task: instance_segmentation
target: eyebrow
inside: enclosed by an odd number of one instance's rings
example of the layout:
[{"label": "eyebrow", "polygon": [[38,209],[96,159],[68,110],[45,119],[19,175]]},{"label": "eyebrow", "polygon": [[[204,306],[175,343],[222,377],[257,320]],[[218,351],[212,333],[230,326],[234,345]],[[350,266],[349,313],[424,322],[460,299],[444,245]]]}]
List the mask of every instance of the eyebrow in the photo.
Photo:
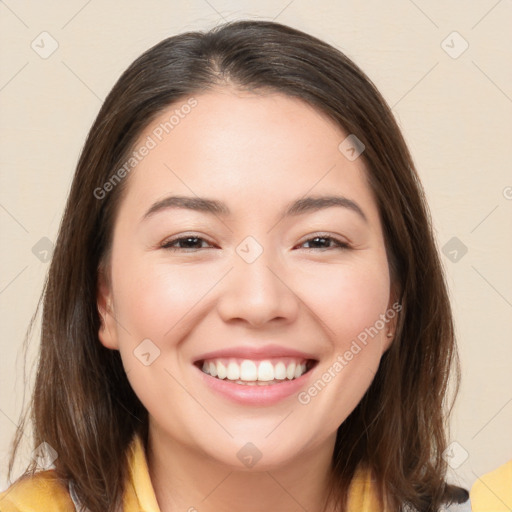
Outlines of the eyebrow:
[{"label": "eyebrow", "polygon": [[[141,219],[141,222],[152,216],[158,212],[172,208],[176,208],[185,209],[202,212],[225,217],[231,215],[230,209],[224,202],[207,198],[183,196],[170,196],[154,203]],[[312,196],[301,198],[292,202],[287,205],[282,213],[282,217],[296,216],[333,207],[340,207],[348,209],[356,213],[366,222],[368,222],[366,215],[358,204],[354,201],[343,196],[333,195],[324,195],[322,196]]]}]

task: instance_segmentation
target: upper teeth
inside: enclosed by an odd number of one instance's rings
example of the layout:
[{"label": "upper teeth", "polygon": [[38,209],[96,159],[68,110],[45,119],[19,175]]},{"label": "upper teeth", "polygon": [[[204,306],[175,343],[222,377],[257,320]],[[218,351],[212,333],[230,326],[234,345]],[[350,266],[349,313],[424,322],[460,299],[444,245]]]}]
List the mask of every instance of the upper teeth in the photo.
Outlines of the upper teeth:
[{"label": "upper teeth", "polygon": [[252,381],[263,381],[282,380],[287,379],[291,380],[299,377],[306,372],[306,361],[299,359],[287,358],[287,360],[280,359],[273,362],[269,360],[253,361],[254,360],[218,359],[204,361],[202,368],[203,372],[207,373],[214,377],[235,381],[240,380],[251,382]]}]

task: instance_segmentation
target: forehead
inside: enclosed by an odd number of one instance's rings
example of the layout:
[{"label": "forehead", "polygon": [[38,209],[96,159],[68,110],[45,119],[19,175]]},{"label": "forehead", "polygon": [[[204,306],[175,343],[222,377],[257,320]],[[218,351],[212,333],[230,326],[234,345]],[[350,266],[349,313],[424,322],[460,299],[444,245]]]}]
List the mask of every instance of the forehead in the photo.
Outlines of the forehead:
[{"label": "forehead", "polygon": [[338,148],[348,135],[326,115],[303,101],[280,93],[258,94],[227,89],[219,90],[187,97],[171,105],[146,127],[135,145],[135,151],[145,145],[152,148],[139,161],[129,177],[127,200],[140,208],[170,193],[175,193],[222,198],[226,203],[252,205],[252,213],[257,213],[266,204],[276,201],[281,204],[305,195],[331,193],[335,189],[346,195],[354,195],[368,207],[375,210],[372,195],[366,180],[366,172],[362,158],[351,161]]}]

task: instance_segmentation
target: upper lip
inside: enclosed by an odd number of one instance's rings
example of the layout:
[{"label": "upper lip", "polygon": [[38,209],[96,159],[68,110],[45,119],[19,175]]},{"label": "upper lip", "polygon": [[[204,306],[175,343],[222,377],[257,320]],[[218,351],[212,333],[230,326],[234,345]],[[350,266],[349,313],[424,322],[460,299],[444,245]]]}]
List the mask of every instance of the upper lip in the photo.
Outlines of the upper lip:
[{"label": "upper lip", "polygon": [[295,357],[303,359],[308,359],[317,360],[312,354],[283,346],[281,346],[274,344],[269,345],[261,346],[241,346],[231,347],[210,352],[199,355],[194,360],[195,363],[206,360],[221,358],[235,358],[259,360],[268,358],[289,357]]}]

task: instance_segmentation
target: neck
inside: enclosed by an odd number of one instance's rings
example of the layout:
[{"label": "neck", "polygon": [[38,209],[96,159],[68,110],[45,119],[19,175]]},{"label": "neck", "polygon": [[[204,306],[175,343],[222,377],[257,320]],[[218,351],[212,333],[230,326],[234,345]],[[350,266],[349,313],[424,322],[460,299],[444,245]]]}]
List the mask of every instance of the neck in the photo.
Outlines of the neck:
[{"label": "neck", "polygon": [[[161,512],[232,512],[234,508],[248,512],[260,512],[264,510],[285,510],[289,512],[325,512],[331,509],[327,502],[328,483],[331,473],[331,463],[334,447],[335,433],[322,444],[308,451],[301,451],[292,459],[277,467],[263,468],[263,459],[253,468],[243,470],[217,461],[198,451],[156,431],[150,423],[147,452],[148,467],[153,487]],[[261,469],[257,470],[259,464]]]}]

